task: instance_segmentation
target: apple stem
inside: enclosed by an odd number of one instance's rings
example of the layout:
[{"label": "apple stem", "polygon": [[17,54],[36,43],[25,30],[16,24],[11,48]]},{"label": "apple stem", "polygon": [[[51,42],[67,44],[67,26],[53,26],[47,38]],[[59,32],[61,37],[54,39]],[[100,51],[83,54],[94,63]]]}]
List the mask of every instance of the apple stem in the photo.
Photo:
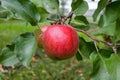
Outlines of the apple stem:
[{"label": "apple stem", "polygon": [[100,42],[110,47],[114,52],[116,55],[117,51],[116,46],[115,47],[112,43],[100,40],[97,39],[92,36],[86,31],[80,29],[74,28],[75,30],[83,33],[93,40],[95,42]]}]

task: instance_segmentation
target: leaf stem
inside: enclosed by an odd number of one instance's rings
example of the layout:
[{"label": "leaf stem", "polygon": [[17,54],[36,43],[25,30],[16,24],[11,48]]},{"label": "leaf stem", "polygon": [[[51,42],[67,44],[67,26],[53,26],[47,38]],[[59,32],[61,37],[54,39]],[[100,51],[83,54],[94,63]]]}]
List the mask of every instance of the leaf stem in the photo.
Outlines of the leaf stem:
[{"label": "leaf stem", "polygon": [[83,59],[84,57],[81,51],[80,50],[79,48],[78,51],[79,53],[82,57]]},{"label": "leaf stem", "polygon": [[96,41],[94,41],[94,44],[97,52],[99,52],[99,50],[97,46]]}]

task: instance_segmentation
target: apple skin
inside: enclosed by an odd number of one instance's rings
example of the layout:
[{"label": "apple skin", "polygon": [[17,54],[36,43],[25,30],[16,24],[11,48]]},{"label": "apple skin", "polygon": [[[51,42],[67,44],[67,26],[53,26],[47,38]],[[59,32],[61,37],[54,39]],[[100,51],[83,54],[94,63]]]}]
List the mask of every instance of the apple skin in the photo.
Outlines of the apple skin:
[{"label": "apple skin", "polygon": [[48,26],[49,25],[42,25],[44,26],[40,27],[40,31],[38,32],[40,32],[38,36],[37,37],[37,43],[39,48],[43,48],[42,44],[43,46],[42,42],[43,43],[42,41],[42,37],[43,33],[47,30]]},{"label": "apple skin", "polygon": [[69,58],[75,55],[75,53],[76,53],[79,46],[79,40],[78,36],[76,32],[72,27],[68,25],[63,25],[56,24],[49,26],[46,30],[42,36],[43,47],[45,51],[45,52],[48,56],[49,57],[54,60],[61,60]]}]

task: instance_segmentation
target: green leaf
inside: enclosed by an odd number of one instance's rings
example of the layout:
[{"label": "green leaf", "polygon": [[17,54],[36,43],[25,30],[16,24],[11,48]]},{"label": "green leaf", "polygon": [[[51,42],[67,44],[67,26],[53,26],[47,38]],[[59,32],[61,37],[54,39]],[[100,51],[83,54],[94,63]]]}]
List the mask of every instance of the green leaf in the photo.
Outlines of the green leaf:
[{"label": "green leaf", "polygon": [[15,48],[15,52],[18,58],[22,63],[24,66],[28,67],[31,61],[32,57],[35,53],[37,46],[35,38],[32,33],[26,33],[24,34],[23,34],[17,37],[14,41],[16,43]]},{"label": "green leaf", "polygon": [[58,15],[56,14],[49,14],[47,18],[53,19],[54,20],[58,19]]},{"label": "green leaf", "polygon": [[3,47],[2,54],[0,56],[0,64],[4,65],[5,66],[11,66],[17,64],[19,62],[18,58],[17,58],[15,53],[14,52],[15,44],[10,44],[12,45],[7,45],[4,49]]},{"label": "green leaf", "polygon": [[89,25],[89,23],[86,17],[84,16],[75,16],[77,17],[73,18],[79,22],[81,22],[81,20],[84,24]]},{"label": "green leaf", "polygon": [[43,7],[44,9],[44,1],[46,0],[29,0],[32,2],[38,7]]},{"label": "green leaf", "polygon": [[[120,78],[119,73],[120,75],[120,59],[118,55],[114,54],[112,54],[110,58],[104,58],[98,53],[94,54],[98,56],[96,59],[93,60],[98,61],[97,63],[92,63],[94,64],[93,67],[94,65],[93,69],[95,73],[95,70],[97,70],[97,72],[95,74],[91,75],[91,79],[89,80],[119,80]],[[99,58],[99,62],[98,60]],[[96,67],[97,69],[95,69]]]},{"label": "green leaf", "polygon": [[74,12],[76,16],[77,14],[77,16],[85,14],[88,9],[88,5],[86,1],[80,0],[75,0],[77,1],[73,1],[72,5],[72,9]]},{"label": "green leaf", "polygon": [[58,9],[59,5],[58,0],[29,0],[31,1],[36,5],[39,10],[39,7],[44,9],[48,12],[53,14],[57,14],[58,13]]},{"label": "green leaf", "polygon": [[98,31],[98,33],[102,34],[106,34],[112,36],[114,36],[115,32],[116,25],[115,22],[114,23],[110,23],[108,26],[100,27]]},{"label": "green leaf", "polygon": [[98,4],[98,6],[93,15],[93,20],[96,21],[97,17],[103,9],[104,9],[108,2],[108,0],[100,0]]},{"label": "green leaf", "polygon": [[45,8],[41,7],[39,7],[37,8],[40,14],[48,14],[48,12]]},{"label": "green leaf", "polygon": [[114,38],[115,42],[120,41],[120,19],[119,17],[116,21],[116,25]]},{"label": "green leaf", "polygon": [[86,42],[89,42],[94,41],[92,40],[85,34],[81,32],[77,32],[79,37],[84,39]]},{"label": "green leaf", "polygon": [[56,14],[58,13],[58,9],[59,5],[58,0],[44,0],[44,7],[49,13]]},{"label": "green leaf", "polygon": [[80,55],[79,51],[77,51],[76,56],[77,60],[79,61],[83,59],[81,53]]},{"label": "green leaf", "polygon": [[71,22],[71,24],[72,26],[80,29],[87,30],[90,28],[89,23],[85,16],[76,16]]},{"label": "green leaf", "polygon": [[43,7],[37,7],[38,11],[41,16],[40,22],[48,20],[47,19],[47,17],[49,12]]},{"label": "green leaf", "polygon": [[39,22],[40,18],[39,12],[38,12],[36,7],[33,3],[28,0],[2,0],[2,6],[5,7],[10,10],[14,13],[16,13],[22,18],[29,22],[33,25],[35,25]]},{"label": "green leaf", "polygon": [[[100,59],[96,51],[92,52],[90,56],[90,60],[92,61],[93,67],[92,72],[90,76],[92,76],[98,73],[98,71],[100,67]],[[94,80],[94,79],[93,78],[93,80]]]},{"label": "green leaf", "polygon": [[10,19],[13,15],[11,11],[10,13],[10,11],[6,9],[1,6],[0,7],[0,20],[6,20]]},{"label": "green leaf", "polygon": [[7,16],[9,12],[2,7],[0,5],[0,19],[3,18],[7,18]]},{"label": "green leaf", "polygon": [[97,51],[96,50],[95,46],[93,42],[86,42],[84,39],[80,38],[80,42],[79,46],[81,47],[79,47],[81,54],[85,56],[85,57],[89,57],[89,56],[93,51]]},{"label": "green leaf", "polygon": [[113,52],[111,49],[100,49],[99,52],[100,53],[102,57],[109,58]]},{"label": "green leaf", "polygon": [[37,7],[38,10],[41,16],[41,20],[39,21],[44,22],[48,19],[46,18],[50,15],[49,14],[53,15],[51,14],[58,14],[58,9],[59,5],[58,0],[31,0]]},{"label": "green leaf", "polygon": [[117,46],[117,52],[120,57],[120,46]]},{"label": "green leaf", "polygon": [[2,54],[0,56],[0,64],[3,64],[5,66],[11,66],[16,64],[20,62],[25,66],[28,67],[30,63],[31,59],[32,61],[32,56],[34,55],[37,48],[37,46],[35,38],[33,34],[34,33],[25,33],[23,34],[22,34],[18,36],[13,40],[11,45],[7,45],[7,47],[6,47],[2,50]]},{"label": "green leaf", "polygon": [[120,1],[115,1],[111,3],[106,6],[105,12],[100,18],[99,22],[99,26],[103,27],[107,26],[111,23],[115,22],[118,17],[120,17],[120,13],[119,15],[120,11]]}]

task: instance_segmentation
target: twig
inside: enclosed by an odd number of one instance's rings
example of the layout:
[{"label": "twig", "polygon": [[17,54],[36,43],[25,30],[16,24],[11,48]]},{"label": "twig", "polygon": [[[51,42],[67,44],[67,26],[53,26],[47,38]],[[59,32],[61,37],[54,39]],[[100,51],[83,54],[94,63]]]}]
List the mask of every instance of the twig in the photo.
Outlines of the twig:
[{"label": "twig", "polygon": [[70,24],[72,19],[73,13],[72,11],[70,17],[69,15],[69,20],[68,24]]},{"label": "twig", "polygon": [[105,41],[99,40],[93,37],[87,32],[83,30],[75,28],[74,29],[76,30],[83,33],[93,40],[93,41],[98,42],[100,42],[107,45],[108,46],[115,52],[113,53],[118,53],[116,51],[116,47],[111,43]]},{"label": "twig", "polygon": [[73,13],[73,11],[72,11],[67,15],[69,16],[64,17],[65,20],[72,17]]},{"label": "twig", "polygon": [[51,24],[64,24],[67,19],[69,19],[68,25],[69,24],[70,24],[72,16],[73,16],[73,11],[72,11],[67,15],[69,16],[60,16],[62,17],[56,20],[48,18],[46,19],[49,20],[53,21],[55,22]]},{"label": "twig", "polygon": [[47,20],[55,21],[57,21],[53,19],[47,18]]},{"label": "twig", "polygon": [[68,14],[69,15],[64,18],[66,22],[67,19],[69,19],[68,25],[69,24],[70,24],[73,14],[73,11],[72,11]]}]

